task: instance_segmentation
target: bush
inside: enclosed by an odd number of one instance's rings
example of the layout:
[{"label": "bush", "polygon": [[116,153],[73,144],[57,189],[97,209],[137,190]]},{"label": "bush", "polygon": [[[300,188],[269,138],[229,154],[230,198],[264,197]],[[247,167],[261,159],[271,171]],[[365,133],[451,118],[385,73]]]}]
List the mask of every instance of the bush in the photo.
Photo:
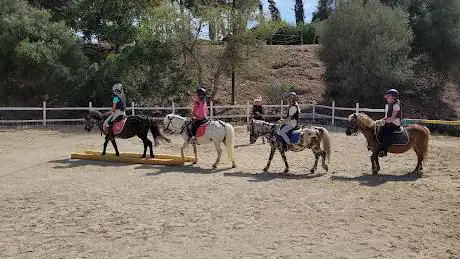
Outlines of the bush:
[{"label": "bush", "polygon": [[307,44],[311,44],[315,43],[316,32],[315,27],[311,24],[300,24],[295,26],[291,25],[286,25],[279,29],[273,34],[268,36],[270,37],[266,39],[267,44],[276,45],[296,45]]},{"label": "bush", "polygon": [[409,56],[411,49],[410,44],[414,36],[409,26],[408,16],[402,9],[384,6],[377,0],[370,0],[365,4],[360,0],[353,0],[339,4],[337,9],[321,27],[320,42],[323,47],[320,53],[320,57],[326,64],[327,93],[329,97],[346,100],[351,104],[357,102],[367,105],[375,106],[376,99],[381,103],[381,96],[385,89],[401,86],[410,76],[412,72]]},{"label": "bush", "polygon": [[169,104],[172,98],[179,104],[186,102],[185,92],[193,87],[192,81],[184,69],[180,65],[175,50],[170,44],[162,43],[152,38],[146,38],[144,34],[136,40],[136,45],[124,48],[121,53],[114,54],[110,54],[101,65],[96,63],[91,66],[91,76],[86,87],[84,98],[88,98],[98,105],[107,105],[110,100],[111,86],[116,82],[120,82],[124,85],[125,93],[129,102],[134,102],[141,105],[160,105]]},{"label": "bush", "polygon": [[295,86],[293,85],[282,85],[272,84],[274,85],[269,85],[264,88],[264,93],[267,99],[267,103],[270,104],[279,104],[284,97],[288,92],[295,91]]}]

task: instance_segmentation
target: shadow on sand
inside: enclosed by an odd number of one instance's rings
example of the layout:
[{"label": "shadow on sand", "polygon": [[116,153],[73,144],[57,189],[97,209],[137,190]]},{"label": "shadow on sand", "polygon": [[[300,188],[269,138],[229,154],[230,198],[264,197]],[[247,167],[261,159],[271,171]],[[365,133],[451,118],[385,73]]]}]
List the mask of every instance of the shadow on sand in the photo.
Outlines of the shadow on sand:
[{"label": "shadow on sand", "polygon": [[111,161],[107,161],[87,160],[75,160],[69,159],[65,158],[67,159],[53,160],[48,162],[51,163],[60,164],[53,167],[53,169],[66,169],[79,167],[83,166],[92,165],[104,167],[116,167],[131,166],[132,164],[123,163]]},{"label": "shadow on sand", "polygon": [[146,165],[142,165],[135,167],[136,171],[137,169],[146,170],[152,170],[152,169],[156,170],[155,172],[151,172],[144,174],[147,176],[156,176],[167,173],[175,173],[198,174],[212,174],[231,170],[233,169],[229,167],[227,168],[219,168],[213,169],[201,168],[195,165],[175,166],[166,166]]},{"label": "shadow on sand", "polygon": [[315,174],[294,174],[270,173],[266,172],[262,173],[248,173],[237,172],[233,173],[224,173],[224,176],[231,177],[235,177],[252,178],[247,181],[252,182],[263,182],[270,181],[276,179],[280,179],[301,180],[312,179],[320,177],[326,175],[325,173]]},{"label": "shadow on sand", "polygon": [[410,174],[401,175],[391,174],[383,174],[375,175],[366,174],[354,177],[342,176],[331,176],[331,180],[336,181],[356,181],[360,183],[360,185],[368,186],[373,187],[381,185],[387,182],[412,182],[416,181],[422,177],[420,175]]}]

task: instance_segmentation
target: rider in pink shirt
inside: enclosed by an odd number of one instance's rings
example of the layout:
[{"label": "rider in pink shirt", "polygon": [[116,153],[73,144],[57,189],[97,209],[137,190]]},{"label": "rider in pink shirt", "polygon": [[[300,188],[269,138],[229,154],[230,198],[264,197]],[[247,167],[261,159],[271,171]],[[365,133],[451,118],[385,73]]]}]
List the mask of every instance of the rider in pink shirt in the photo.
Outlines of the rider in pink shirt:
[{"label": "rider in pink shirt", "polygon": [[206,90],[202,88],[198,88],[192,96],[192,100],[194,103],[191,116],[192,116],[191,126],[191,130],[190,134],[191,136],[191,140],[194,141],[196,140],[196,132],[200,125],[201,125],[206,121],[208,113],[208,107],[206,101],[207,97],[206,96]]}]

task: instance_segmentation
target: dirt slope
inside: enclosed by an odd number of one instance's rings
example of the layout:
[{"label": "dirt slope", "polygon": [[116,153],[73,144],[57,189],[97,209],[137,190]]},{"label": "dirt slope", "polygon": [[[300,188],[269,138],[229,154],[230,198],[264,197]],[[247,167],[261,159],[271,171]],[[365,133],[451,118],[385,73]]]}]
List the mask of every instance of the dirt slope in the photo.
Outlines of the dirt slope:
[{"label": "dirt slope", "polygon": [[[319,59],[317,55],[320,45],[305,45],[303,46],[266,46],[257,58],[250,58],[248,65],[237,73],[236,99],[238,104],[243,104],[259,95],[267,98],[265,88],[276,85],[294,86],[296,91],[302,95],[301,102],[306,103],[314,102],[319,103],[323,102],[323,95],[326,87],[323,76],[325,71],[325,66]],[[447,81],[442,84],[443,89],[436,95],[428,94],[424,96],[412,95],[406,95],[406,116],[414,118],[455,119],[460,118],[460,69],[452,72]],[[217,102],[222,103],[230,103],[231,91],[231,80],[230,76],[223,76],[220,87]],[[211,81],[211,74],[215,69],[217,60],[209,59],[209,56],[215,56],[217,50],[202,50],[202,56],[207,56],[205,72],[208,85]],[[424,89],[429,88],[432,81],[431,75],[425,75],[426,78],[415,78],[414,87],[420,87],[420,84],[425,84]]]}]

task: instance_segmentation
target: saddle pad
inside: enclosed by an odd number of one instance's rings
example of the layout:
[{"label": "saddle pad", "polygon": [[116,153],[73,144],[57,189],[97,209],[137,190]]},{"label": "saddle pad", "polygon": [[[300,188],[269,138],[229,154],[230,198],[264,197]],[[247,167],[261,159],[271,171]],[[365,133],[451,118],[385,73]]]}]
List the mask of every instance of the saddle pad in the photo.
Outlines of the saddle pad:
[{"label": "saddle pad", "polygon": [[202,124],[197,130],[196,135],[196,137],[201,137],[205,135],[208,125],[207,122],[206,124]]},{"label": "saddle pad", "polygon": [[293,131],[290,136],[291,143],[294,144],[299,144],[301,139],[301,132],[299,131]]},{"label": "saddle pad", "polygon": [[127,118],[125,118],[119,121],[114,122],[113,127],[113,134],[116,135],[120,133],[123,129],[127,120]]},{"label": "saddle pad", "polygon": [[409,134],[406,128],[403,127],[402,129],[394,132],[392,136],[392,145],[407,145],[409,142]]},{"label": "saddle pad", "polygon": [[[391,139],[391,145],[407,145],[409,142],[409,134],[406,128],[405,127],[401,127],[401,129],[394,132],[393,133]],[[377,138],[378,143],[381,143],[380,138]]]}]

